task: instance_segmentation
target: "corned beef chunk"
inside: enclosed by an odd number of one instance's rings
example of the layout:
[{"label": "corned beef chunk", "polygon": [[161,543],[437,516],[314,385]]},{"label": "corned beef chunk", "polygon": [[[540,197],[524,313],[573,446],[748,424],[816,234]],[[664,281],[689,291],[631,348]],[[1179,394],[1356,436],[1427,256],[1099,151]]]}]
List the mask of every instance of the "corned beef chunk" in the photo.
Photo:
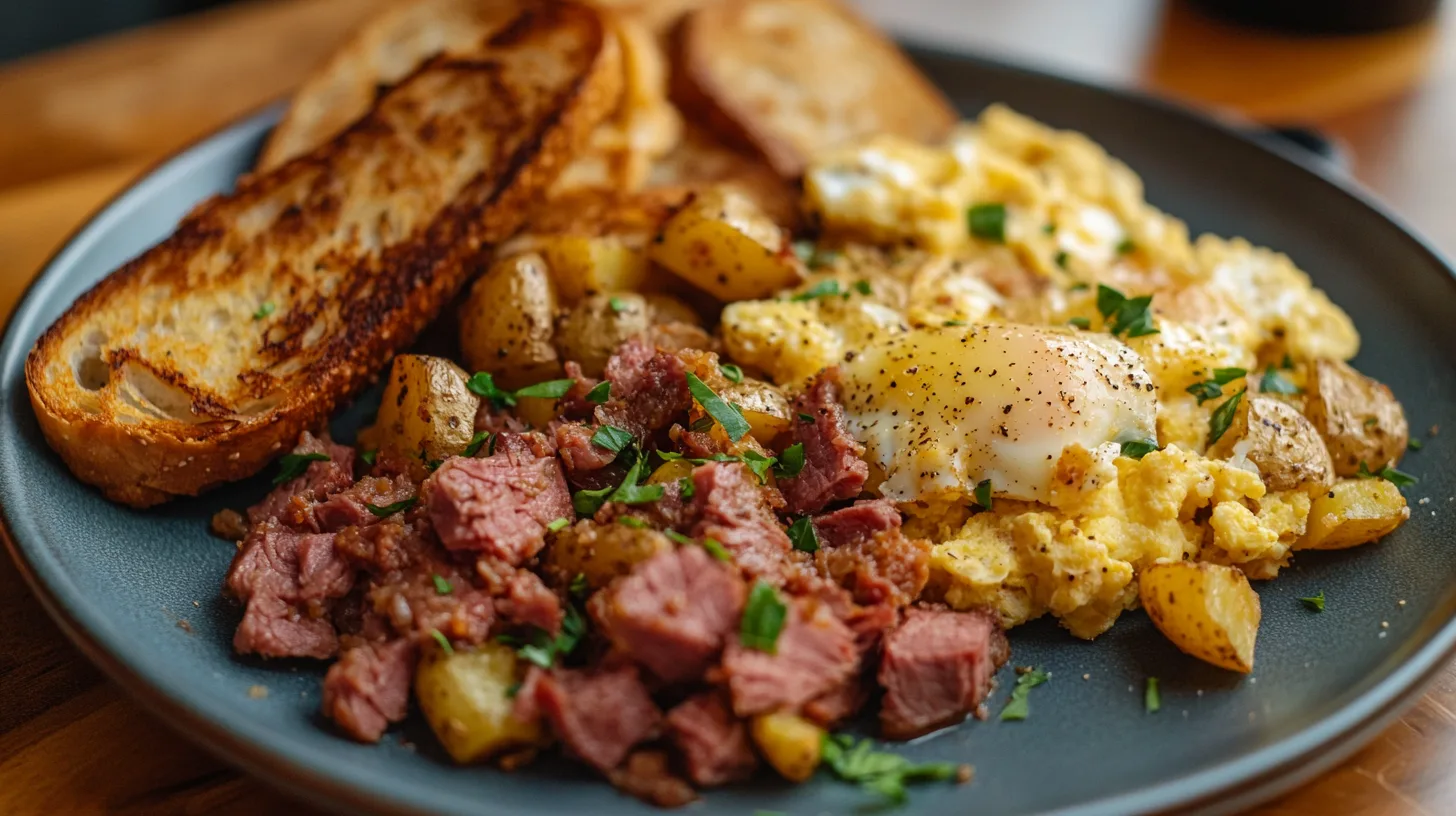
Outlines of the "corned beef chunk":
[{"label": "corned beef chunk", "polygon": [[860,501],[852,506],[815,518],[814,523],[821,547],[815,554],[815,563],[820,572],[851,591],[856,602],[866,605],[885,604],[902,606],[914,600],[924,588],[929,576],[930,544],[923,540],[906,538],[901,530],[901,515],[888,500]]},{"label": "corned beef chunk", "polygon": [[621,578],[593,598],[588,608],[602,631],[623,654],[642,664],[660,679],[672,683],[699,679],[719,655],[727,638],[738,629],[746,593],[744,583],[732,568],[716,560],[699,546],[683,546],[658,555],[637,565],[628,576]]},{"label": "corned beef chunk", "polygon": [[851,718],[868,702],[870,689],[866,678],[857,672],[838,686],[806,704],[803,709],[803,716],[826,728],[831,728]]},{"label": "corned beef chunk", "polygon": [[323,681],[322,712],[349,736],[362,742],[376,742],[390,723],[403,719],[408,710],[411,685],[418,653],[417,645],[407,638],[383,643],[366,643],[349,649],[329,670]]},{"label": "corned beef chunk", "polygon": [[592,442],[596,429],[582,423],[567,422],[556,424],[553,432],[555,444],[567,479],[572,485],[582,489],[597,490],[620,483],[625,473],[623,468],[613,466],[618,454]]},{"label": "corned beef chunk", "polygon": [[637,337],[624,342],[608,361],[605,368],[605,379],[612,383],[608,402],[595,408],[594,415],[598,424],[615,426],[629,431],[641,442],[645,442],[653,432],[665,428],[692,406],[692,399],[687,385],[686,368],[675,354],[657,351],[645,338]]},{"label": "corned beef chunk", "polygon": [[587,395],[601,382],[597,379],[585,375],[579,363],[570,360],[564,364],[564,377],[573,380],[573,386],[558,400],[558,409],[563,420],[589,420],[598,404],[586,399]]},{"label": "corned beef chunk", "polygon": [[232,562],[225,583],[228,592],[247,605],[244,616],[235,634],[234,647],[239,653],[254,653],[269,657],[330,657],[337,651],[337,639],[328,617],[327,601],[347,595],[354,583],[354,570],[335,550],[333,534],[298,533],[270,520],[254,526]]},{"label": "corned beef chunk", "polygon": [[[369,608],[388,620],[392,629],[400,635],[419,639],[430,638],[435,630],[459,643],[472,644],[485,640],[495,619],[495,605],[489,591],[474,586],[466,575],[450,564],[425,562],[405,571],[376,580],[367,593]],[[443,595],[435,580],[437,575],[451,590]]]},{"label": "corned beef chunk", "polygon": [[737,462],[711,462],[695,468],[692,474],[694,489],[692,508],[697,520],[691,534],[695,538],[711,538],[719,542],[733,557],[734,563],[750,576],[763,578],[773,583],[780,583],[791,546],[790,540],[771,509],[759,480],[745,465]]},{"label": "corned beef chunk", "polygon": [[574,517],[570,495],[557,458],[540,452],[540,444],[513,434],[501,434],[495,455],[482,459],[451,458],[425,482],[425,504],[439,540],[450,550],[478,550],[515,566],[534,555],[543,545],[547,526],[553,519]]},{"label": "corned beef chunk", "polygon": [[536,680],[536,703],[555,733],[576,756],[604,773],[610,771],[622,762],[633,747],[656,734],[663,717],[640,680],[635,665],[622,665],[615,668],[588,670],[555,669]]},{"label": "corned beef chunk", "polygon": [[908,608],[900,625],[885,636],[878,680],[884,690],[880,718],[883,734],[888,739],[909,739],[955,723],[977,709],[993,686],[994,673],[1008,659],[1008,643],[995,616],[984,611],[956,612],[944,609]]},{"label": "corned beef chunk", "polygon": [[736,715],[747,716],[777,710],[794,710],[837,687],[856,671],[860,661],[853,634],[828,606],[815,600],[800,598],[790,604],[786,621],[777,641],[776,655],[743,646],[735,640],[725,648],[723,664]]},{"label": "corned beef chunk", "polygon": [[309,511],[310,505],[354,484],[353,469],[354,451],[350,447],[333,443],[327,436],[318,437],[304,431],[292,453],[296,455],[326,455],[328,459],[309,462],[301,475],[274,488],[264,500],[247,511],[249,523],[256,525],[268,519],[276,519],[293,527],[310,521]]},{"label": "corned beef chunk", "polygon": [[535,626],[553,635],[559,632],[563,617],[563,610],[560,599],[547,587],[536,573],[520,569],[506,582],[504,595],[496,600],[497,611],[504,617],[518,624]]},{"label": "corned beef chunk", "polygon": [[368,507],[382,508],[414,498],[417,494],[417,488],[408,475],[401,474],[392,478],[366,476],[353,485],[330,496],[326,499],[313,505],[311,509],[311,527],[322,532],[336,532],[351,526],[362,527],[377,523],[381,517],[370,511]]},{"label": "corned beef chunk", "polygon": [[666,715],[667,736],[683,754],[689,777],[698,786],[710,787],[748,778],[757,766],[757,759],[751,747],[745,723],[735,717],[719,690],[697,694],[675,707]]},{"label": "corned beef chunk", "polygon": [[787,503],[787,511],[796,515],[812,514],[821,510],[832,501],[856,498],[860,494],[868,477],[868,465],[860,459],[865,448],[850,434],[839,399],[840,383],[838,368],[829,368],[819,374],[809,388],[794,401],[794,414],[813,417],[813,423],[796,421],[791,425],[794,442],[804,444],[805,464],[798,475],[779,480],[778,484]]},{"label": "corned beef chunk", "polygon": [[639,750],[631,754],[623,764],[608,774],[609,781],[617,789],[655,806],[663,808],[676,808],[690,803],[696,799],[696,793],[690,784],[671,772],[669,758],[665,752],[656,750]]}]

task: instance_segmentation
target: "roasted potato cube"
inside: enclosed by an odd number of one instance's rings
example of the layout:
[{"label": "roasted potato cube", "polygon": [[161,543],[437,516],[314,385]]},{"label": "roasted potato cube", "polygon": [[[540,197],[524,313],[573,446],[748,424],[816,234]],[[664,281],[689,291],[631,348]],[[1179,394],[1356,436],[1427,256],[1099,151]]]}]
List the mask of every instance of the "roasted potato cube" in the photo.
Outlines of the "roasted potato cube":
[{"label": "roasted potato cube", "polygon": [[1258,469],[1269,491],[1325,488],[1334,483],[1334,467],[1324,441],[1308,419],[1291,406],[1275,398],[1256,394],[1246,394],[1228,430],[1208,452],[1213,458],[1230,458],[1242,452]]},{"label": "roasted potato cube", "polygon": [[802,782],[812,775],[820,763],[822,742],[824,730],[808,720],[790,713],[779,712],[755,716],[750,723],[750,734],[766,761],[786,779],[795,782]]},{"label": "roasted potato cube", "polygon": [[785,233],[747,198],[735,192],[714,188],[698,194],[670,218],[649,251],[651,259],[690,283],[725,302],[766,297],[799,281],[801,268],[789,248]]},{"label": "roasted potato cube", "polygon": [[761,444],[768,445],[782,432],[788,429],[793,415],[788,399],[775,387],[762,381],[745,377],[742,382],[732,384],[720,390],[719,394],[724,400],[741,408],[743,416],[749,424],[752,436]]},{"label": "roasted potato cube", "polygon": [[684,303],[670,296],[621,292],[613,294],[595,294],[586,296],[558,320],[556,330],[556,345],[562,359],[578,362],[587,376],[601,377],[607,360],[621,343],[660,323],[679,322],[695,325],[700,323],[696,313]]},{"label": "roasted potato cube", "polygon": [[405,354],[396,357],[391,368],[375,423],[358,435],[362,447],[374,449],[390,449],[420,464],[422,472],[424,463],[463,453],[473,437],[475,417],[480,399],[467,388],[467,374],[451,361],[439,357]]},{"label": "roasted potato cube", "polygon": [[673,547],[672,542],[663,533],[647,528],[636,528],[617,523],[601,524],[590,521],[582,521],[557,533],[546,554],[545,569],[554,582],[564,585],[581,573],[593,589],[603,587],[614,578],[629,573],[633,566]]},{"label": "roasted potato cube", "polygon": [[1404,452],[1408,441],[1408,425],[1402,408],[1387,386],[1360,373],[1342,361],[1321,359],[1314,361],[1310,369],[1307,391],[1306,414],[1325,441],[1331,455],[1336,473],[1342,476],[1356,476],[1363,461],[1371,473],[1397,463]]},{"label": "roasted potato cube", "polygon": [[1392,532],[1409,518],[1410,512],[1406,501],[1397,486],[1383,479],[1371,478],[1339,481],[1312,501],[1305,535],[1296,544],[1294,549],[1343,549],[1376,540]]},{"label": "roasted potato cube", "polygon": [[520,721],[513,715],[514,703],[509,692],[520,680],[523,672],[512,649],[502,644],[486,643],[473,650],[450,653],[428,648],[417,670],[414,687],[421,709],[438,739],[454,761],[461,764],[474,763],[506,752],[543,745],[545,736],[538,721]]},{"label": "roasted potato cube", "polygon": [[568,304],[574,304],[584,298],[598,294],[642,290],[653,275],[645,247],[616,236],[552,235],[542,239],[539,246],[562,300]]},{"label": "roasted potato cube", "polygon": [[1157,628],[1185,653],[1226,669],[1246,673],[1253,670],[1255,645],[1261,614],[1260,602],[1244,573],[1234,567],[1189,561],[1156,563],[1144,569],[1139,576],[1139,595],[1141,603]]},{"label": "roasted potato cube", "polygon": [[676,459],[664,463],[655,470],[647,480],[648,484],[664,484],[678,481],[683,478],[690,476],[695,466],[686,459]]},{"label": "roasted potato cube", "polygon": [[540,255],[521,254],[499,260],[473,285],[461,312],[461,341],[464,360],[471,371],[489,371],[502,388],[513,389],[559,376],[561,363],[552,340],[554,318],[558,302],[556,288]]}]

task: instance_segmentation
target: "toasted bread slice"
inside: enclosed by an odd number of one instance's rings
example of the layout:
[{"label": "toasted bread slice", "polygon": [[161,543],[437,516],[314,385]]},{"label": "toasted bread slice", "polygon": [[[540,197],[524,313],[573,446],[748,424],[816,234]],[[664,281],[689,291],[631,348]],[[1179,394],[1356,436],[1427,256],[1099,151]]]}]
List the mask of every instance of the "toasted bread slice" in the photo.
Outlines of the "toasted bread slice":
[{"label": "toasted bread slice", "polygon": [[521,0],[405,0],[366,20],[347,42],[304,82],[295,94],[286,115],[271,134],[257,161],[256,171],[269,171],[330,141],[371,110],[381,89],[394,85],[415,72],[426,61],[440,54],[456,55],[473,53],[481,42],[513,20],[528,3]]},{"label": "toasted bread slice", "polygon": [[835,0],[727,0],[702,7],[687,17],[680,32],[678,69],[672,93],[687,115],[760,152],[779,173],[790,178],[800,176],[809,158],[820,150],[873,134],[890,133],[921,141],[942,139],[958,119],[955,110],[890,40]]},{"label": "toasted bread slice", "polygon": [[601,14],[587,5],[541,0],[467,57],[439,57],[384,95],[371,113],[320,149],[276,169],[242,179],[234,193],[201,203],[169,238],[119,269],[78,300],[41,338],[27,359],[27,384],[42,431],[76,475],[117,501],[142,507],[254,474],[379,373],[389,357],[410,342],[460,286],[470,262],[481,249],[516,232],[535,197],[541,194],[619,100],[620,51]]}]

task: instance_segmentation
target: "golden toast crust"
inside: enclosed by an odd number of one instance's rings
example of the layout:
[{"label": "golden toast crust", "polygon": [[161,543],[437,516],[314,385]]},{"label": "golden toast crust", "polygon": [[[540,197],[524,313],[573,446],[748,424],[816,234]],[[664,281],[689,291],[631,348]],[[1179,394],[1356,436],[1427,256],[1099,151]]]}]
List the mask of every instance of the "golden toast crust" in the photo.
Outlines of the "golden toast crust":
[{"label": "golden toast crust", "polygon": [[235,192],[203,202],[186,217],[173,235],[99,282],[47,330],[26,360],[27,386],[44,435],[78,477],[120,502],[143,507],[252,475],[376,376],[390,356],[408,344],[458,289],[475,254],[516,232],[533,202],[581,147],[590,131],[616,107],[621,88],[620,53],[599,12],[568,1],[536,3],[467,57],[437,58],[385,94],[370,113],[318,150],[272,170],[241,179]]}]

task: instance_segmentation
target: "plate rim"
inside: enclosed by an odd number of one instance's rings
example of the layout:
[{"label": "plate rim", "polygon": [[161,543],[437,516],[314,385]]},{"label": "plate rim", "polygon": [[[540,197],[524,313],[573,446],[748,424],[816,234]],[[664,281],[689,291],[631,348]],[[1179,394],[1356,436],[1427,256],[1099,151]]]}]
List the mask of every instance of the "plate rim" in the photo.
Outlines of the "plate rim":
[{"label": "plate rim", "polygon": [[[1422,645],[1363,695],[1307,727],[1265,747],[1184,776],[1051,811],[1057,816],[1109,816],[1170,811],[1224,814],[1251,807],[1309,781],[1365,747],[1386,726],[1416,702],[1456,654],[1456,609],[1447,609],[1447,617]],[[29,589],[62,632],[89,660],[166,725],[258,779],[324,809],[398,813],[420,812],[431,803],[335,767],[323,771],[316,765],[291,761],[287,746],[229,724],[167,692],[166,683],[124,657],[78,599],[62,565],[46,558],[42,549],[22,544],[15,530],[27,526],[0,503],[0,537]],[[959,62],[1115,97],[1218,133],[1283,160],[1312,175],[1395,229],[1415,250],[1447,273],[1447,283],[1456,288],[1456,265],[1378,196],[1307,151],[1256,137],[1215,116],[1135,88],[1099,81],[902,37],[899,42],[909,55]],[[287,99],[265,103],[208,132],[151,165],[95,209],[62,242],[25,287],[7,321],[0,345],[0,365],[29,349],[17,349],[17,334],[22,318],[58,270],[133,199],[171,180],[225,145],[277,124]]]}]

